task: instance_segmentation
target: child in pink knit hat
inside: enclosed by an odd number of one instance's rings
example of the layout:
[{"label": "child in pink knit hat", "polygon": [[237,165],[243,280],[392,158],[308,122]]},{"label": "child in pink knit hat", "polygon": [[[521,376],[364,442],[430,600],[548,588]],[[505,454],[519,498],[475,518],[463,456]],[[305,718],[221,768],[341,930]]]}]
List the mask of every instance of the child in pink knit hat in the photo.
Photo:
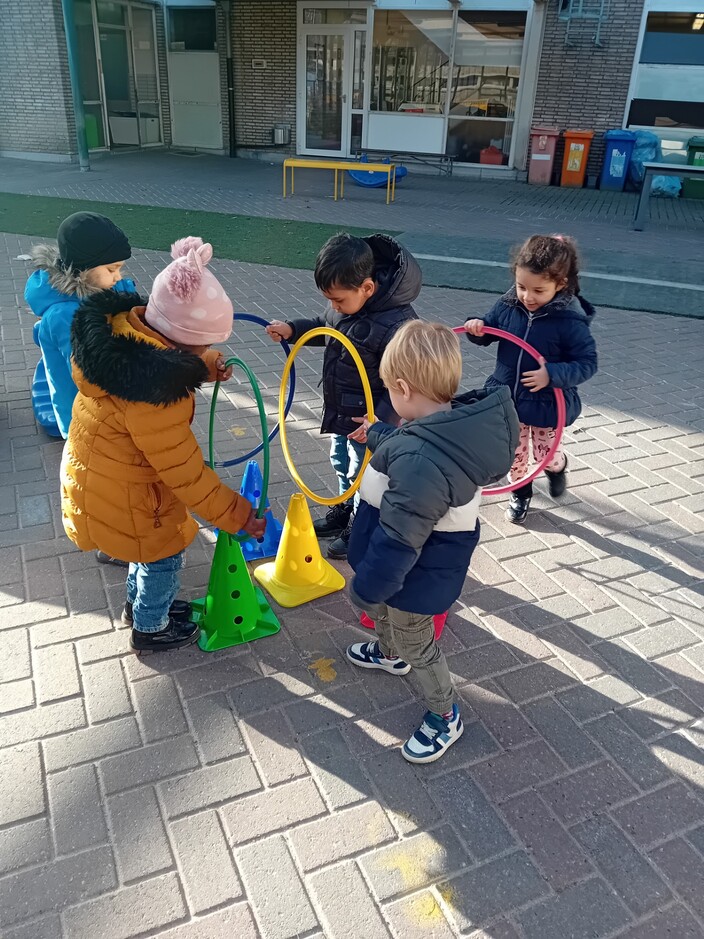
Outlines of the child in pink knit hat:
[{"label": "child in pink knit hat", "polygon": [[232,303],[208,267],[213,249],[199,238],[185,238],[172,246],[173,261],[157,276],[147,306],[137,295],[105,291],[88,298],[77,311],[72,328],[73,373],[78,389],[61,471],[63,525],[68,536],[81,550],[98,550],[129,563],[122,622],[132,627],[131,647],[138,651],[170,650],[194,642],[200,632],[192,620],[190,603],[176,598],[185,549],[194,540],[199,527],[188,508],[219,529],[233,533],[243,529],[254,537],[263,537],[265,520],[256,518],[252,504],[230,488],[204,463],[202,451],[190,427],[195,411],[194,392],[203,382],[229,377],[221,354],[209,345],[229,338],[232,328]]}]

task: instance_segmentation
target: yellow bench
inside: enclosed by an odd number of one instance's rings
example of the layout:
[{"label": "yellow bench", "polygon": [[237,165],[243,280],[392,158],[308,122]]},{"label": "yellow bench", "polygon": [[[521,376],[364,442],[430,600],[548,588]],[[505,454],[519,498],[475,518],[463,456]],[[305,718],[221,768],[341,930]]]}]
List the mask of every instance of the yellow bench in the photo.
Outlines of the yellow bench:
[{"label": "yellow bench", "polygon": [[386,205],[395,200],[396,165],[392,163],[367,163],[337,160],[297,158],[287,158],[283,165],[283,198],[287,197],[287,169],[291,169],[291,195],[294,194],[294,168],[325,169],[334,171],[334,201],[338,200],[338,180],[340,198],[344,198],[344,184],[345,172],[352,170],[383,173],[387,174]]}]

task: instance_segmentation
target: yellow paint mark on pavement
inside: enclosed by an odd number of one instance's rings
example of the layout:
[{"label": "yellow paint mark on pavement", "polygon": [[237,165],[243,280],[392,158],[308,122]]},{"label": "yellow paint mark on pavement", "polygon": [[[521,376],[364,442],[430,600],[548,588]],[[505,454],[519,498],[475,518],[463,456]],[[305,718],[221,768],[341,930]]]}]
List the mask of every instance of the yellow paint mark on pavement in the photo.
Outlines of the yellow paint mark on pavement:
[{"label": "yellow paint mark on pavement", "polygon": [[310,664],[308,668],[313,671],[320,680],[327,683],[334,681],[337,676],[337,672],[334,666],[335,659],[329,658],[319,658]]}]

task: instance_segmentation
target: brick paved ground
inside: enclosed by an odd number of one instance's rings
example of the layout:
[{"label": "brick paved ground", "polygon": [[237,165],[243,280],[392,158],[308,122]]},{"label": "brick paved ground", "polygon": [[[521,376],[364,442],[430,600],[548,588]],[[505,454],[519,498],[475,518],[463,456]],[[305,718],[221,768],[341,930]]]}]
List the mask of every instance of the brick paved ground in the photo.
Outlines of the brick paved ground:
[{"label": "brick paved ground", "polygon": [[[540,493],[526,529],[506,525],[500,501],[484,505],[482,545],[441,641],[458,684],[467,726],[464,737],[438,765],[415,769],[395,749],[421,716],[413,680],[355,671],[343,658],[344,645],[361,634],[343,593],[282,614],[283,629],[276,637],[212,656],[192,650],[140,659],[130,654],[118,616],[123,597],[121,573],[74,551],[60,529],[56,480],[61,446],[37,433],[28,401],[29,374],[37,356],[22,299],[29,239],[8,235],[0,242],[2,357],[0,412],[0,630],[4,646],[0,664],[0,931],[5,939],[123,939],[153,935],[166,939],[378,939],[445,939],[461,935],[499,939],[704,937],[704,771],[701,746],[704,739],[704,564],[704,327],[697,321],[602,309],[595,325],[602,369],[585,389],[586,414],[569,436],[571,489],[558,505]],[[321,309],[308,273],[227,263],[217,265],[239,309],[276,314]],[[290,438],[308,479],[332,486],[323,443],[316,433],[318,352],[303,354]],[[233,383],[218,413],[219,454],[234,456],[253,438],[254,418],[248,389]],[[281,352],[248,327],[239,329],[236,347],[265,380],[272,405]],[[487,304],[487,296],[424,288],[419,310],[450,323]],[[203,592],[213,535],[204,531],[190,551],[184,586],[191,597]],[[466,346],[466,386],[479,383],[491,364],[486,352]],[[292,489],[276,447],[272,492],[278,514]],[[157,269],[158,254],[139,252],[131,268],[143,286]],[[205,429],[207,401],[198,409],[200,435]]]}]

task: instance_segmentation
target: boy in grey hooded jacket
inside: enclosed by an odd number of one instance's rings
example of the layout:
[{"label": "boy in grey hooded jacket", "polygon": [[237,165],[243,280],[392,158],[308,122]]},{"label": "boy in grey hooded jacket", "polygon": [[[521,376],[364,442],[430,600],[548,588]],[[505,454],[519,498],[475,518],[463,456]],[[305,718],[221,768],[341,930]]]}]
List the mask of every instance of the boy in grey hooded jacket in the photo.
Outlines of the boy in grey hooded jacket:
[{"label": "boy in grey hooded jacket", "polygon": [[401,328],[384,351],[380,372],[395,412],[407,422],[398,428],[364,419],[354,438],[367,444],[374,454],[361,484],[359,507],[350,537],[349,560],[356,573],[350,588],[351,599],[376,621],[377,640],[350,645],[346,657],[357,666],[403,675],[415,669],[428,709],[420,727],[403,746],[402,755],[415,764],[435,761],[464,732],[447,663],[434,638],[433,613],[446,609],[459,598],[479,532],[478,512],[482,488],[504,476],[511,466],[519,435],[518,419],[507,388],[455,396],[461,379],[462,359],[457,337],[443,325],[412,320]]}]

